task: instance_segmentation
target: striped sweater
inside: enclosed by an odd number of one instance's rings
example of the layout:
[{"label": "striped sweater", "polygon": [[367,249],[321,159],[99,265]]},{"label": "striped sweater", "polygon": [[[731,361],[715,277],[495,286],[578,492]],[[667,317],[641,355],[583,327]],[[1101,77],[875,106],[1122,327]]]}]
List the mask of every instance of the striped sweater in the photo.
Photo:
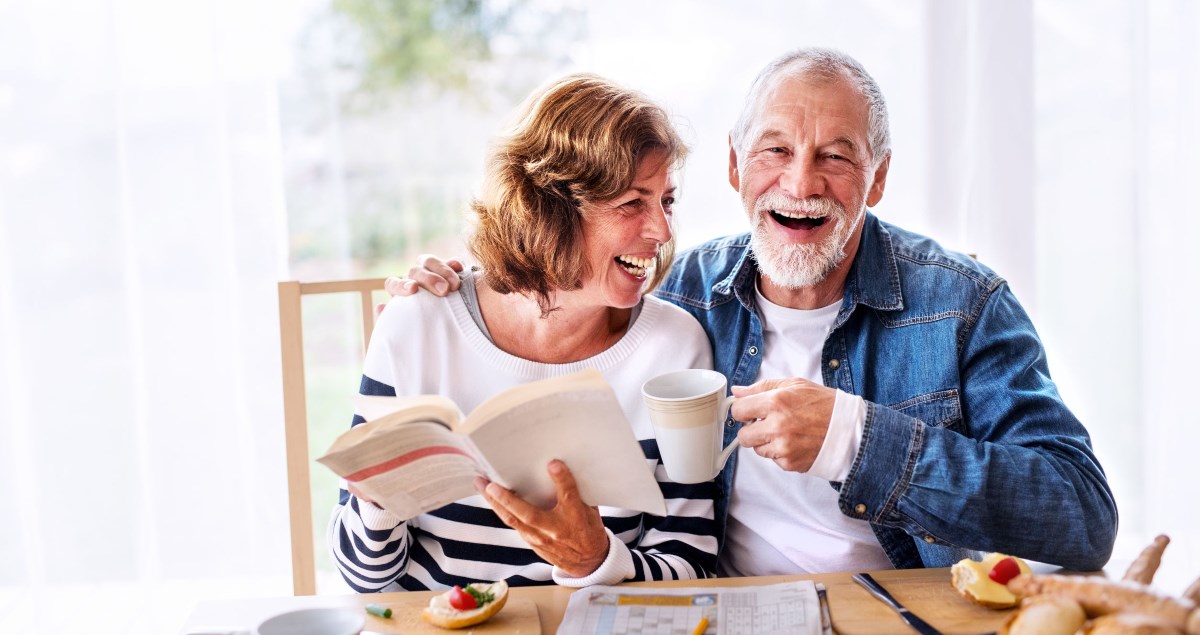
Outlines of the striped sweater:
[{"label": "striped sweater", "polygon": [[[367,350],[361,393],[382,395],[441,394],[452,399],[467,413],[488,397],[518,384],[593,368],[602,373],[614,390],[662,489],[669,515],[665,517],[606,507],[599,508],[611,544],[605,562],[585,578],[572,578],[538,557],[515,531],[504,525],[479,496],[473,496],[405,521],[382,509],[351,496],[343,489],[329,527],[328,540],[336,564],[347,583],[358,592],[442,589],[471,582],[504,580],[514,586],[556,583],[573,587],[626,581],[701,578],[714,575],[717,547],[714,505],[717,484],[683,485],[670,482],[660,464],[653,431],[640,395],[640,386],[647,378],[676,369],[711,367],[710,345],[701,327],[685,311],[649,296],[636,320],[621,340],[604,352],[583,361],[566,364],[542,364],[518,358],[496,348],[471,318],[470,312],[458,293],[445,298],[419,294],[392,300],[379,319]],[[353,425],[363,422],[356,414]]]}]

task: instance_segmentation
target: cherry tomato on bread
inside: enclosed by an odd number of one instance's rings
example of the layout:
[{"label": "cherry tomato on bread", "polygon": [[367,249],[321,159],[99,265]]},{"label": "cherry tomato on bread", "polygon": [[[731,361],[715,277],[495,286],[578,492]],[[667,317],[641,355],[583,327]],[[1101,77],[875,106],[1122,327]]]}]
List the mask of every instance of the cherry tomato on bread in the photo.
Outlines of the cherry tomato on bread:
[{"label": "cherry tomato on bread", "polygon": [[1013,578],[1020,574],[1020,567],[1013,557],[1008,557],[1001,560],[989,571],[988,576],[994,581],[1003,585]]},{"label": "cherry tomato on bread", "polygon": [[475,609],[478,605],[476,600],[471,594],[464,591],[461,587],[456,585],[450,592],[448,599],[449,603],[453,608],[461,611]]}]

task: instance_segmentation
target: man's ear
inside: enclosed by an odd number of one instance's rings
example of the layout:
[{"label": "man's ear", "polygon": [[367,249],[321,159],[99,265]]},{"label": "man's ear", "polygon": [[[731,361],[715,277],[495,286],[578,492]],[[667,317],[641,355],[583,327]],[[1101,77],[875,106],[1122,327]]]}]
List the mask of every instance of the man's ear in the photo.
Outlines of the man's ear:
[{"label": "man's ear", "polygon": [[728,136],[729,152],[729,159],[728,174],[729,182],[735,191],[740,191],[740,178],[738,168],[738,160],[731,136]]},{"label": "man's ear", "polygon": [[873,181],[869,189],[866,202],[868,207],[874,207],[882,198],[884,192],[888,171],[890,164],[891,153],[890,150],[875,170]]}]

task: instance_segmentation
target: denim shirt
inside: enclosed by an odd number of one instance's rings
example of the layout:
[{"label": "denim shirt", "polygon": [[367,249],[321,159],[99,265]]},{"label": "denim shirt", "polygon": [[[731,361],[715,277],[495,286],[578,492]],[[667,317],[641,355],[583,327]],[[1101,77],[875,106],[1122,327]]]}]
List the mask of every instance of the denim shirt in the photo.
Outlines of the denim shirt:
[{"label": "denim shirt", "polygon": [[[1115,539],[1118,511],[1086,429],[1063,403],[1050,376],[1042,344],[1030,320],[1003,279],[969,257],[947,251],[932,240],[882,222],[867,211],[860,246],[846,280],[841,308],[822,350],[822,383],[865,398],[867,410],[861,445],[845,482],[834,483],[841,513],[869,522],[889,559],[898,568],[949,566],[973,551],[998,551],[1076,570],[1098,570],[1108,561]],[[754,383],[764,354],[762,324],[755,302],[756,262],[750,254],[748,234],[711,241],[681,254],[656,294],[687,310],[704,326],[713,345],[715,366],[734,386]],[[735,452],[719,478],[722,494],[716,509],[722,539],[737,456]],[[732,442],[743,423],[728,419],[724,441]]]}]

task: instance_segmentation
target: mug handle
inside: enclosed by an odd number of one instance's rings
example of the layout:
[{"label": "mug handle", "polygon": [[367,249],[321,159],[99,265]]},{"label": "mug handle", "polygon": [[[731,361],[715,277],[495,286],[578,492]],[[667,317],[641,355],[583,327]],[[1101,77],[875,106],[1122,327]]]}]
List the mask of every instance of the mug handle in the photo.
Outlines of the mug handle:
[{"label": "mug handle", "polygon": [[[718,473],[723,469],[732,453],[739,447],[736,437],[724,448],[718,456],[715,468]],[[727,415],[736,399],[733,395],[727,395],[721,405],[720,410],[723,415]]]}]

